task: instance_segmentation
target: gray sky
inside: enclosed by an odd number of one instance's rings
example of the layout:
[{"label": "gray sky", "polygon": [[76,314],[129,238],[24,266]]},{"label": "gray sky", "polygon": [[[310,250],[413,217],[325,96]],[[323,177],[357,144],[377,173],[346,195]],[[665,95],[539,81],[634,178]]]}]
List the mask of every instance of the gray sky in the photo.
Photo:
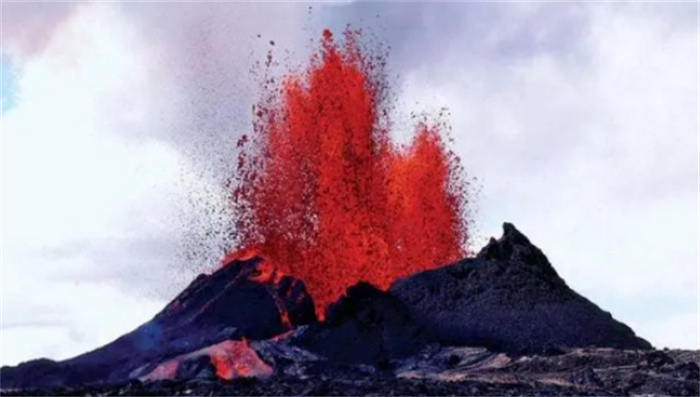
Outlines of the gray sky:
[{"label": "gray sky", "polygon": [[2,82],[2,365],[37,357],[66,358],[105,343],[147,320],[198,272],[214,266],[223,238],[214,232],[226,221],[218,183],[231,165],[231,144],[249,128],[249,109],[257,94],[251,73],[269,50],[291,65],[301,65],[322,26],[339,30],[348,23],[368,29],[373,41],[391,46],[389,67],[395,79],[397,139],[405,139],[411,128],[409,112],[449,108],[455,145],[469,174],[480,179],[475,247],[499,232],[502,221],[512,221],[544,251],[568,284],[658,346],[698,348],[698,5],[691,3],[530,3],[376,3],[303,4],[208,3],[204,4],[121,3],[2,4]]}]

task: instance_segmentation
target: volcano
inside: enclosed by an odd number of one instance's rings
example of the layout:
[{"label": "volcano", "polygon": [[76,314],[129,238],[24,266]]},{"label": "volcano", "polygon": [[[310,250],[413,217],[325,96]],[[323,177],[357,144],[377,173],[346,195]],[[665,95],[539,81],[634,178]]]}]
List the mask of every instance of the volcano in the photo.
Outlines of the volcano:
[{"label": "volcano", "polygon": [[503,236],[492,240],[475,257],[466,249],[470,236],[470,186],[458,156],[450,149],[449,126],[440,116],[418,118],[411,141],[403,146],[391,142],[393,100],[386,84],[385,56],[363,48],[359,32],[347,29],[340,41],[326,30],[305,71],[263,78],[261,99],[253,108],[253,131],[238,140],[236,173],[226,182],[235,218],[230,247],[218,269],[198,277],[150,321],[103,347],[64,361],[40,359],[0,369],[0,388],[3,395],[495,395],[620,395],[643,394],[698,395],[698,352],[656,350],[631,329],[567,286],[541,250],[511,224],[505,223]]},{"label": "volcano", "polygon": [[503,395],[512,393],[547,395],[577,394],[604,395],[655,394],[698,395],[698,352],[657,350],[626,326],[568,287],[542,252],[511,224],[505,223],[503,236],[493,240],[475,256],[438,269],[419,272],[396,281],[387,292],[363,281],[349,288],[341,298],[327,307],[323,321],[316,318],[314,303],[302,280],[283,274],[262,257],[231,261],[210,275],[200,275],[152,320],[103,347],[65,361],[36,360],[0,369],[2,394],[190,394],[283,395],[294,394],[344,394],[361,395],[370,393]]},{"label": "volcano", "polygon": [[610,347],[621,349],[651,349],[651,344],[637,337],[629,327],[613,319],[611,315],[568,287],[549,262],[546,256],[510,223],[505,223],[503,236],[499,240],[493,239],[473,258],[467,258],[447,267],[421,273],[395,282],[389,290],[408,305],[413,313],[433,334],[436,339],[448,344],[485,346],[500,351],[519,353],[545,352],[563,347],[589,346]]}]

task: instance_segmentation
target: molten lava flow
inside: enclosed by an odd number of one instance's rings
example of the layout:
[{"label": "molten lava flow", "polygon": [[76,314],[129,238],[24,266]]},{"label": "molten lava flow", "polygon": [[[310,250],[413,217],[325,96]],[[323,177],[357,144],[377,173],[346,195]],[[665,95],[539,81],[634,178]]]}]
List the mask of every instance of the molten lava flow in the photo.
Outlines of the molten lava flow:
[{"label": "molten lava flow", "polygon": [[321,49],[313,56],[307,73],[286,76],[279,87],[270,87],[272,80],[267,81],[266,96],[254,109],[254,134],[239,140],[238,182],[232,198],[238,214],[237,229],[243,249],[227,256],[226,260],[261,252],[282,271],[302,278],[316,303],[319,314],[349,286],[362,279],[385,289],[397,277],[449,263],[465,255],[467,223],[463,216],[466,200],[466,185],[460,173],[458,158],[446,150],[439,126],[419,123],[414,141],[406,149],[390,144],[387,131],[386,86],[382,73],[383,58],[365,56],[358,43],[358,32],[346,31],[344,46],[335,42],[330,31],[325,30],[321,42]]},{"label": "molten lava flow", "polygon": [[273,371],[271,367],[261,360],[257,354],[248,344],[245,340],[241,341],[227,340],[184,355],[179,356],[159,364],[156,368],[140,379],[155,381],[153,380],[175,379],[177,376],[178,369],[181,364],[201,356],[207,356],[217,377],[223,379],[232,379],[240,377],[267,377],[272,375]]},{"label": "molten lava flow", "polygon": [[245,341],[241,342],[237,341],[225,341],[205,349],[216,372],[217,377],[224,379],[231,379],[239,377],[266,377],[272,374],[272,368],[261,360],[255,351],[251,349]]}]

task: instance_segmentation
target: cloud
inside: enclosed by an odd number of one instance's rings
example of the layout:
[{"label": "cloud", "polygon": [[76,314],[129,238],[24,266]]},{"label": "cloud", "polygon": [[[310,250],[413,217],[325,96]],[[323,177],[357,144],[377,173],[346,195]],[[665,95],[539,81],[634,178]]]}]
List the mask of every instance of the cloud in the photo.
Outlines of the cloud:
[{"label": "cloud", "polygon": [[[27,289],[21,296],[3,292],[2,365],[13,364],[39,357],[50,357],[54,359],[66,359],[106,344],[151,318],[162,306],[162,302],[133,297],[132,295],[105,283],[77,283],[72,282],[63,282],[41,283],[42,290],[40,294],[31,295]],[[6,310],[11,307],[22,308],[22,313],[15,316],[40,319],[20,322],[11,319],[15,314]],[[13,277],[13,281],[21,281],[20,277]],[[119,313],[119,315],[105,315],[105,313]]]},{"label": "cloud", "polygon": [[[150,61],[166,79],[165,83],[152,89],[152,94],[158,98],[150,112],[152,125],[147,134],[172,144],[195,161],[207,161],[206,167],[219,171],[219,167],[228,168],[237,138],[250,129],[251,106],[258,98],[261,61],[265,60],[268,51],[272,51],[278,60],[292,63],[304,54],[305,35],[304,28],[305,7],[288,3],[264,4],[242,3],[172,3],[167,5],[152,3],[148,4],[124,4],[125,15],[138,31],[141,39],[149,46]],[[301,51],[285,54],[288,49]]]},{"label": "cloud", "polygon": [[[169,199],[181,193],[184,164],[175,150],[153,139],[136,136],[125,138],[119,131],[141,129],[148,117],[147,109],[153,99],[149,94],[149,86],[159,81],[143,63],[145,52],[116,7],[105,4],[94,4],[84,8],[52,33],[50,42],[43,50],[19,61],[21,69],[16,81],[18,94],[15,105],[2,114],[2,229],[2,287],[3,329],[3,365],[36,356],[65,357],[126,331],[155,313],[152,297],[137,296],[128,288],[116,289],[114,280],[85,281],[84,277],[107,265],[141,261],[140,257],[129,251],[108,252],[118,256],[108,261],[76,254],[60,259],[43,253],[52,246],[62,249],[85,240],[93,244],[114,239],[133,241],[166,231],[177,234],[182,211]],[[109,319],[96,314],[124,309],[131,312],[119,320]],[[93,329],[82,339],[70,336]],[[63,274],[76,274],[72,280],[60,279]],[[55,325],[44,329],[38,325],[49,323]],[[127,280],[131,275],[122,275],[117,280]],[[180,252],[172,252],[174,261]]]},{"label": "cloud", "polygon": [[436,4],[424,2],[415,3],[355,2],[343,6],[341,12],[327,10],[325,16],[331,25],[339,29],[350,23],[368,28],[390,44],[392,49],[390,62],[402,73],[409,71],[428,73],[449,58],[459,61],[460,66],[477,67],[487,62],[505,62],[547,53],[565,55],[570,52],[569,41],[584,33],[587,10],[582,4],[522,3],[513,4],[444,2]]},{"label": "cloud", "polygon": [[55,31],[68,21],[76,9],[80,7],[80,3],[58,2],[13,2],[3,4],[1,13],[3,49],[19,56],[30,56],[40,52],[49,44]]},{"label": "cloud", "polygon": [[650,326],[649,333],[649,339],[665,341],[657,347],[662,348],[667,347],[672,348],[679,346],[683,346],[688,349],[696,350],[700,349],[700,340],[698,340],[699,331],[698,318],[697,313],[691,312],[679,315],[671,316],[660,321],[656,321]]}]

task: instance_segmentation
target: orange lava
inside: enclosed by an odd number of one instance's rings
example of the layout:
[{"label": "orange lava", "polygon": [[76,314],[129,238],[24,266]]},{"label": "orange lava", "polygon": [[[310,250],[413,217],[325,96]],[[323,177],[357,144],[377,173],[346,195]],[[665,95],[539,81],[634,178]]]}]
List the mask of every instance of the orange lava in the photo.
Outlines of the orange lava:
[{"label": "orange lava", "polygon": [[358,32],[346,30],[343,43],[337,43],[330,31],[325,30],[318,51],[313,55],[307,72],[286,76],[281,82],[267,81],[263,100],[254,109],[254,133],[239,140],[238,182],[232,196],[238,216],[236,227],[243,249],[228,255],[227,259],[262,253],[282,271],[302,279],[315,300],[320,317],[327,305],[339,297],[347,287],[361,280],[385,289],[396,279],[416,271],[430,269],[455,261],[466,254],[467,222],[464,216],[467,200],[467,187],[457,157],[447,149],[443,135],[446,124],[423,121],[416,126],[416,135],[409,147],[399,147],[389,140],[387,88],[383,73],[384,58],[364,55]]},{"label": "orange lava", "polygon": [[266,377],[272,375],[273,371],[271,367],[263,362],[259,357],[255,351],[248,346],[247,342],[230,341],[226,341],[205,349],[210,359],[215,368],[217,376],[222,379],[231,379],[239,377]]},{"label": "orange lava", "polygon": [[241,377],[267,377],[273,374],[273,369],[269,365],[262,361],[256,352],[251,348],[245,340],[241,341],[237,341],[227,340],[184,355],[179,356],[159,364],[156,368],[140,379],[154,381],[152,380],[174,379],[176,376],[178,367],[183,361],[204,355],[209,357],[210,362],[214,369],[217,376],[222,379],[231,379]]}]

